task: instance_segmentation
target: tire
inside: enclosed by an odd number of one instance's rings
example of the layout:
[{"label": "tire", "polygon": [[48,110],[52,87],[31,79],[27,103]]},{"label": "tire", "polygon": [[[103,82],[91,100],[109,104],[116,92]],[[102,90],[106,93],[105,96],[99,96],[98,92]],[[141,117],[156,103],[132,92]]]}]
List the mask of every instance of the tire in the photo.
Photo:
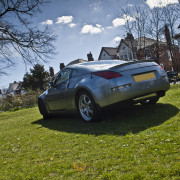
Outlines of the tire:
[{"label": "tire", "polygon": [[40,112],[43,117],[43,119],[48,119],[50,116],[47,111],[45,106],[42,100],[39,99],[38,102],[38,107]]},{"label": "tire", "polygon": [[84,91],[82,92],[78,95],[77,102],[77,108],[80,115],[82,119],[86,121],[87,122],[91,122],[97,120],[98,118],[99,113],[95,102],[91,95],[88,93]]},{"label": "tire", "polygon": [[147,99],[146,99],[140,102],[142,104],[140,105],[145,105],[156,104],[159,99],[159,97],[153,97],[155,98]]}]

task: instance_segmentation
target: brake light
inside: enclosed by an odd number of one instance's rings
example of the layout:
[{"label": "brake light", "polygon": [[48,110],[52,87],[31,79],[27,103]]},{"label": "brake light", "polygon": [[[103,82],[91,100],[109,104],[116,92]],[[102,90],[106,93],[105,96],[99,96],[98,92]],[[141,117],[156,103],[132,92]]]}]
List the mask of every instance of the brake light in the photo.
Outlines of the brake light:
[{"label": "brake light", "polygon": [[162,69],[164,68],[160,65],[158,65],[160,69]]},{"label": "brake light", "polygon": [[97,76],[99,76],[106,79],[112,79],[117,78],[122,76],[122,75],[116,72],[110,71],[102,71],[98,72],[94,72],[93,74]]}]

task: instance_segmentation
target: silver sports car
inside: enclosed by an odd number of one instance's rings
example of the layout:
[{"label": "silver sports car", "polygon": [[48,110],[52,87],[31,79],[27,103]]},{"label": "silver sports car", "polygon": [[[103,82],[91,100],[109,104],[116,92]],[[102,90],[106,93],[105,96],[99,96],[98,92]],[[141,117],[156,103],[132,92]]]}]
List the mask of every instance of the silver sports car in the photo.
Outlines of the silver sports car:
[{"label": "silver sports car", "polygon": [[51,114],[58,112],[69,111],[76,110],[84,120],[89,122],[95,120],[99,117],[99,113],[101,109],[120,102],[124,102],[128,101],[133,103],[150,104],[154,104],[158,101],[160,97],[164,96],[166,91],[168,90],[170,86],[169,81],[165,72],[159,65],[152,61],[134,61],[108,60],[103,60],[101,61],[96,61],[72,65],[66,67],[60,71],[54,81],[50,83],[50,88],[41,95],[38,100],[38,104],[40,112],[43,115],[44,119],[50,117]]}]

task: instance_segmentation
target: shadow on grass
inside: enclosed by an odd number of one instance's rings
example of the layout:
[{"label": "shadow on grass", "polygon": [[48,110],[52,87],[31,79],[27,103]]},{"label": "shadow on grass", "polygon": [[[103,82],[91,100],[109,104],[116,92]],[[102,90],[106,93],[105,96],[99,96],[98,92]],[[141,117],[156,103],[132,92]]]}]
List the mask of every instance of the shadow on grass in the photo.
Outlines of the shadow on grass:
[{"label": "shadow on grass", "polygon": [[88,134],[97,136],[105,134],[114,135],[125,135],[129,133],[137,133],[145,130],[151,127],[157,126],[161,124],[177,114],[180,110],[174,106],[170,104],[165,104],[157,103],[159,104],[145,106],[137,105],[126,108],[118,108],[106,110],[102,111],[102,120],[98,122],[91,123],[87,123],[82,120],[77,114],[65,115],[59,115],[48,120],[39,119],[31,124],[38,124],[50,129],[63,132],[73,133]]}]

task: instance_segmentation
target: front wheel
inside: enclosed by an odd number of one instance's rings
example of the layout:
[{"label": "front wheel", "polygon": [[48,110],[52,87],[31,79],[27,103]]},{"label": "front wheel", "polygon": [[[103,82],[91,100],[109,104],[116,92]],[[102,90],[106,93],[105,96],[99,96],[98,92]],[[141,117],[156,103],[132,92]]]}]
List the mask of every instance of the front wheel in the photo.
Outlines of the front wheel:
[{"label": "front wheel", "polygon": [[85,92],[81,92],[78,97],[78,110],[81,117],[87,122],[89,122],[97,120],[98,114],[97,106],[96,105],[93,99],[89,93]]}]

